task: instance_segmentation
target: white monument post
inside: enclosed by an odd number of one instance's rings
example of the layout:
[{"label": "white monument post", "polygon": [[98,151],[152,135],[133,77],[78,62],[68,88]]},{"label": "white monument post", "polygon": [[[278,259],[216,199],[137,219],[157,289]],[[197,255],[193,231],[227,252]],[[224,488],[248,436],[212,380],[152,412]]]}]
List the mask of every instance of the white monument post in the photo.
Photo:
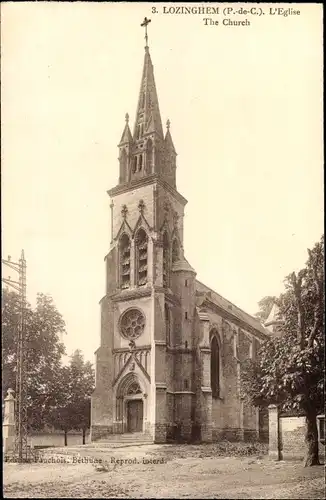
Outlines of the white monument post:
[{"label": "white monument post", "polygon": [[4,409],[3,432],[3,453],[4,455],[14,450],[15,434],[15,403],[14,392],[12,389],[8,389],[7,395],[4,401]]}]

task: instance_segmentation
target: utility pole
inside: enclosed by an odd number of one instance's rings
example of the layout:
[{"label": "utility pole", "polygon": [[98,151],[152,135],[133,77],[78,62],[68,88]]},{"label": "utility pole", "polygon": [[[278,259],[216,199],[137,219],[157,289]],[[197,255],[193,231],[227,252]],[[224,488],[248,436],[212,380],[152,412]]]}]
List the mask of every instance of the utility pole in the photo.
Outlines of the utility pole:
[{"label": "utility pole", "polygon": [[27,439],[27,394],[26,387],[27,383],[26,346],[26,262],[23,249],[18,263],[12,262],[9,255],[7,260],[1,259],[3,264],[17,272],[19,277],[18,281],[12,280],[10,276],[7,278],[2,278],[2,281],[16,290],[19,294],[19,322],[17,330],[17,361],[16,370],[15,419],[16,429],[15,452],[18,456],[18,461],[22,462],[27,459],[28,450]]}]

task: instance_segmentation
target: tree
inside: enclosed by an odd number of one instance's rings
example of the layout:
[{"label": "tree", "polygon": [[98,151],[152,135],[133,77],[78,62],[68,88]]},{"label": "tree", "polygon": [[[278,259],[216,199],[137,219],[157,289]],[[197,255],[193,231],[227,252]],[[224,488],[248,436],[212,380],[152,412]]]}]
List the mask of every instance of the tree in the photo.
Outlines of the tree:
[{"label": "tree", "polygon": [[94,389],[95,383],[94,371],[90,362],[85,362],[81,350],[76,350],[71,357],[69,366],[62,368],[60,377],[61,379],[61,394],[64,395],[61,404],[53,411],[51,419],[54,427],[62,429],[65,434],[65,447],[67,444],[67,434],[69,430],[82,430],[83,434],[83,444],[85,444],[86,431],[90,426],[90,415],[91,395]]},{"label": "tree", "polygon": [[247,361],[243,366],[243,386],[244,396],[253,404],[257,406],[264,406],[272,403],[277,404],[284,410],[296,410],[306,416],[306,454],[304,462],[306,466],[319,464],[318,445],[317,414],[323,410],[324,376],[324,338],[323,334],[325,322],[324,305],[324,241],[323,236],[320,242],[316,243],[313,249],[308,251],[308,260],[304,269],[297,273],[293,273],[285,278],[285,291],[280,297],[278,302],[283,323],[281,337],[270,339],[261,344],[256,361]]},{"label": "tree", "polygon": [[[26,316],[26,348],[25,352],[26,358],[26,375],[28,415],[28,425],[35,429],[40,429],[48,422],[50,408],[58,405],[58,388],[59,381],[58,374],[61,368],[61,359],[65,351],[64,345],[60,340],[65,331],[65,324],[63,318],[56,308],[51,297],[38,293],[36,306],[34,310],[27,303]],[[17,353],[17,340],[19,316],[19,298],[16,293],[3,289],[2,294],[2,336],[3,342],[2,357],[3,371],[2,394],[3,398],[9,388],[15,388]]]},{"label": "tree", "polygon": [[259,310],[255,315],[263,324],[267,319],[272,309],[273,305],[277,300],[278,299],[274,296],[266,296],[258,302]]},{"label": "tree", "polygon": [[56,398],[56,405],[52,406],[49,413],[49,425],[54,428],[64,431],[64,445],[67,446],[67,436],[69,431],[72,427],[71,423],[71,419],[73,415],[69,404],[68,403],[68,399],[70,380],[69,368],[65,366],[62,366],[58,375],[60,380],[60,387],[55,388],[59,391],[60,396]]},{"label": "tree", "polygon": [[95,384],[95,374],[92,365],[89,361],[85,362],[82,354],[80,350],[76,350],[71,357],[69,369],[70,381],[70,396],[69,403],[73,413],[73,429],[81,429],[83,433],[83,444],[85,444],[85,437],[86,431],[90,426],[90,416],[91,396],[94,390]]}]

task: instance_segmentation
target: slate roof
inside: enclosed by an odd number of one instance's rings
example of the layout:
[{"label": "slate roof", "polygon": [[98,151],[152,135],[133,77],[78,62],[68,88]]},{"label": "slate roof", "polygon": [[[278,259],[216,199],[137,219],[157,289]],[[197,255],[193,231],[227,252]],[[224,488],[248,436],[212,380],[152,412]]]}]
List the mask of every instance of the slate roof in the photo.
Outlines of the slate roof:
[{"label": "slate roof", "polygon": [[259,320],[244,311],[220,295],[196,279],[196,291],[202,294],[207,294],[209,299],[218,306],[237,319],[247,324],[259,332],[266,336],[270,336],[270,332],[261,324]]}]

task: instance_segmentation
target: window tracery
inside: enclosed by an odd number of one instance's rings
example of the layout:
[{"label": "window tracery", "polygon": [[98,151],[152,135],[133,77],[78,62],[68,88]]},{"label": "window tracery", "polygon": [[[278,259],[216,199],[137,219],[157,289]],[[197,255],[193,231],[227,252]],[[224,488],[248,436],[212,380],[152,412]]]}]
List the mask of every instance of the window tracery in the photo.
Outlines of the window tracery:
[{"label": "window tracery", "polygon": [[145,326],[145,317],[143,313],[138,309],[134,308],[128,310],[121,316],[120,321],[120,332],[123,337],[128,340],[132,340],[137,338],[143,333]]},{"label": "window tracery", "polygon": [[127,395],[131,395],[138,394],[142,392],[140,387],[139,383],[135,381],[128,387],[127,391]]},{"label": "window tracery", "polygon": [[120,285],[122,289],[127,289],[130,285],[130,239],[127,234],[123,234],[120,240]]}]

